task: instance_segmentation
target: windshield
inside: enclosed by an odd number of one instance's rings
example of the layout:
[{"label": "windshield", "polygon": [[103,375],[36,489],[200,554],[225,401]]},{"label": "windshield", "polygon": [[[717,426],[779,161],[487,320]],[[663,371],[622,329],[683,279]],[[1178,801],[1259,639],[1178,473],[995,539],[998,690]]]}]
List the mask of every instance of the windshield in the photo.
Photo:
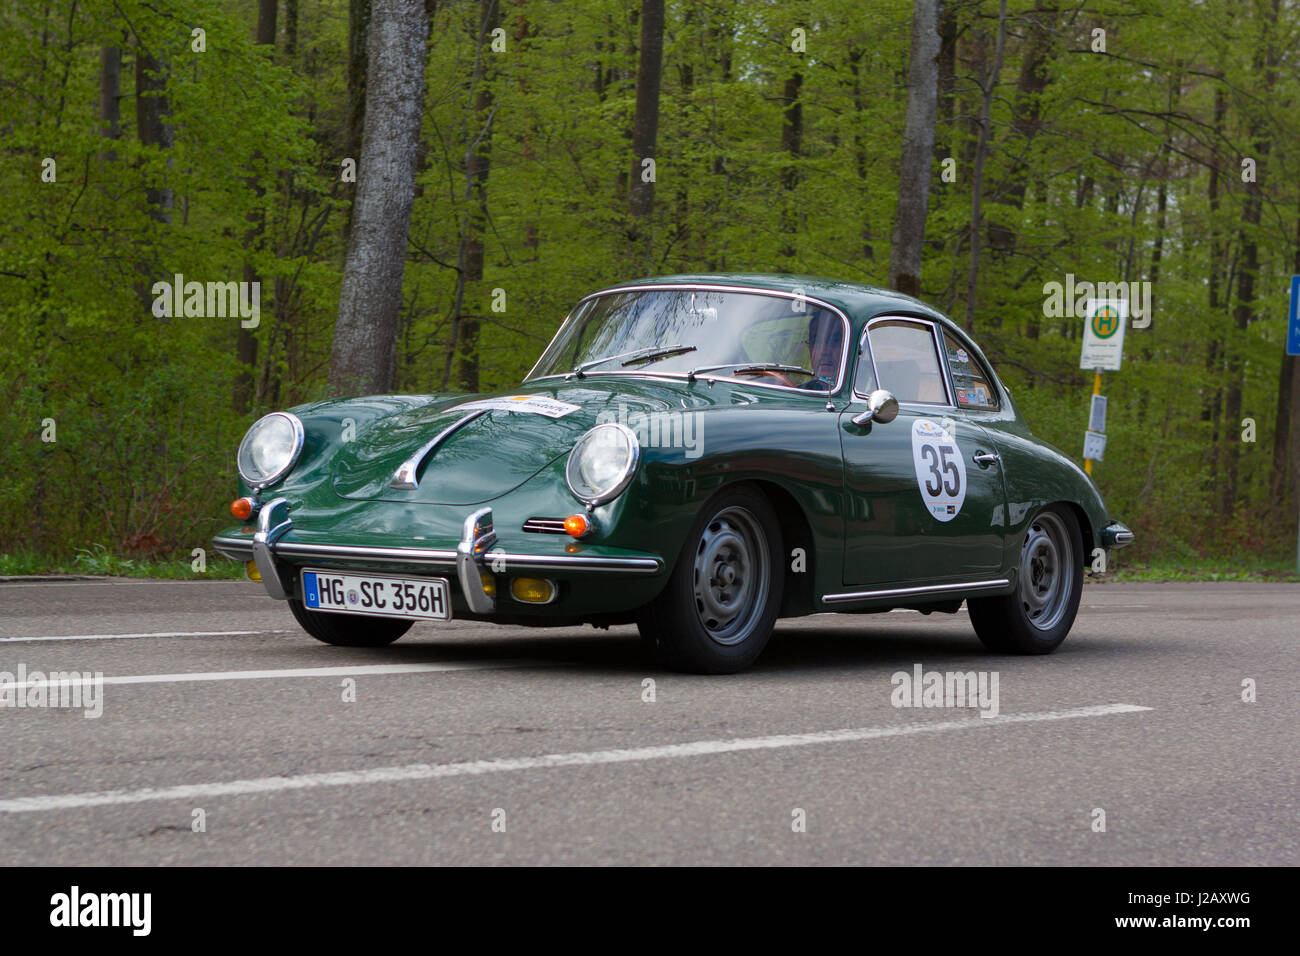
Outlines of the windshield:
[{"label": "windshield", "polygon": [[613,293],[588,299],[571,315],[534,368],[530,378],[566,374],[580,369],[583,375],[638,372],[650,374],[687,374],[693,370],[719,377],[738,377],[761,384],[827,391],[837,387],[843,359],[844,321],[840,315],[803,299],[701,288],[697,289],[651,289]]}]

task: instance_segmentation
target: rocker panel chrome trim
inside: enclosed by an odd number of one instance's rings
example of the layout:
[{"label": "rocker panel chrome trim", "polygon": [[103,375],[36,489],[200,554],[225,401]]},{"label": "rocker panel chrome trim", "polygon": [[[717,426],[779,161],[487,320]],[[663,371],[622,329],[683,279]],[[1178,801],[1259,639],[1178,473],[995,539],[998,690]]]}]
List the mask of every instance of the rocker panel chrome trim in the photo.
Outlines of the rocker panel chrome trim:
[{"label": "rocker panel chrome trim", "polygon": [[882,589],[822,595],[822,604],[829,604],[901,597],[940,596],[946,594],[995,589],[1010,586],[1010,579],[1000,578],[966,583]]}]

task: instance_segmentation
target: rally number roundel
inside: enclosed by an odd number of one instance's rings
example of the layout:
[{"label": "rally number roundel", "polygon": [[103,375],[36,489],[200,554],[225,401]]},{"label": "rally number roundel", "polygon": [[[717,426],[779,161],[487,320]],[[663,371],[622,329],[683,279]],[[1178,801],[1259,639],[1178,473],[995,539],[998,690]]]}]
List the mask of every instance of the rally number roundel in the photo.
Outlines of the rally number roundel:
[{"label": "rally number roundel", "polygon": [[925,507],[932,517],[943,522],[951,521],[960,512],[966,494],[967,480],[965,466],[958,446],[952,434],[938,422],[922,418],[914,421],[912,428],[912,449],[915,474]]}]

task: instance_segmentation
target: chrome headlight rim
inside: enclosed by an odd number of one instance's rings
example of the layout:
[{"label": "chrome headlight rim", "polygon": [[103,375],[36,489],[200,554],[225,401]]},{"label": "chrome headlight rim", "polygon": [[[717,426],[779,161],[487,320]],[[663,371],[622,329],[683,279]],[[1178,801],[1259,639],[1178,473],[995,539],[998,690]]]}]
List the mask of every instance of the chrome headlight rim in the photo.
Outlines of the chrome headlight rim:
[{"label": "chrome headlight rim", "polygon": [[[258,492],[275,484],[284,478],[297,463],[305,443],[305,431],[301,420],[290,412],[276,411],[263,416],[252,424],[241,441],[236,457],[236,465],[241,478],[249,487]],[[292,449],[282,466],[268,476],[254,477],[244,471],[242,463],[246,446],[259,429],[272,419],[283,419],[288,422],[292,430]]]},{"label": "chrome headlight rim", "polygon": [[[635,433],[625,425],[615,422],[605,422],[588,429],[577,441],[569,454],[565,470],[568,487],[573,495],[591,508],[617,498],[629,486],[638,468],[641,455],[641,448]],[[630,450],[621,476],[615,483],[593,495],[581,492],[575,484],[575,469],[580,463],[581,457],[580,453],[598,432],[605,429],[613,429],[624,437]]]}]

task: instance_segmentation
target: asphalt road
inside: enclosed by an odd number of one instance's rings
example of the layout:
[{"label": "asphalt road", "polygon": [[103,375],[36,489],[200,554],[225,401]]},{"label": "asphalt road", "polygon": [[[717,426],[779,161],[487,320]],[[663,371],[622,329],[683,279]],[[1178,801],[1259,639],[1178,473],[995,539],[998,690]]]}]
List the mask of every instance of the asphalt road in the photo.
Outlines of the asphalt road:
[{"label": "asphalt road", "polygon": [[[754,670],[718,678],[665,673],[645,657],[631,628],[537,630],[464,624],[418,625],[396,645],[379,650],[328,648],[300,631],[286,609],[249,582],[94,581],[0,583],[0,670],[103,672],[102,716],[90,719],[74,708],[0,707],[0,864],[1028,864],[1171,865],[1300,863],[1298,751],[1300,586],[1285,584],[1089,584],[1073,634],[1056,654],[1040,658],[989,657],[977,642],[965,615],[819,616],[783,623]],[[996,671],[998,717],[971,707],[895,708],[893,674]],[[1241,700],[1246,679],[1255,681],[1257,701]]]}]

